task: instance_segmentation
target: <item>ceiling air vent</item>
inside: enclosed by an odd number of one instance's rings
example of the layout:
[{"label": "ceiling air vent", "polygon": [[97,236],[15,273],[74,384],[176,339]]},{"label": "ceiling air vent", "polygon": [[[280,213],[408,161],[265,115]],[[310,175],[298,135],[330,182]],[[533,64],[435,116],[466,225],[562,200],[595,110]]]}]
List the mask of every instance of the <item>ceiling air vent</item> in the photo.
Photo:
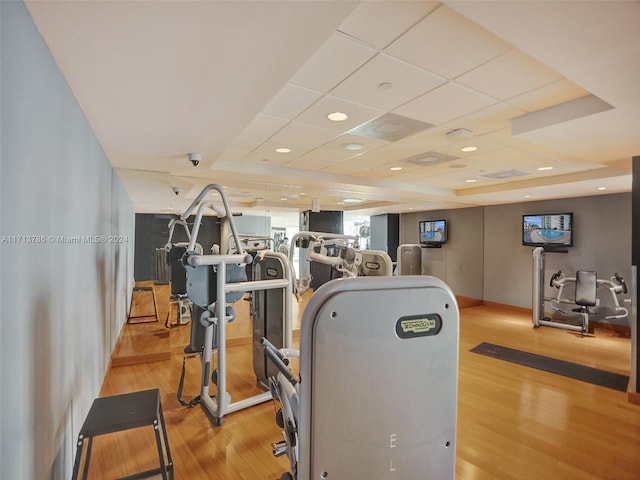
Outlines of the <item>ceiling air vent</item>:
[{"label": "ceiling air vent", "polygon": [[402,139],[412,134],[434,127],[431,124],[391,113],[386,113],[359,126],[349,131],[349,133],[385,140],[391,142]]},{"label": "ceiling air vent", "polygon": [[454,160],[459,159],[459,157],[454,156],[438,152],[429,151],[403,159],[402,161],[422,166],[430,166]]},{"label": "ceiling air vent", "polygon": [[531,174],[525,171],[514,169],[510,169],[512,170],[508,170],[497,172],[483,174],[480,176],[487,178],[498,180],[508,179],[521,176],[526,176]]}]

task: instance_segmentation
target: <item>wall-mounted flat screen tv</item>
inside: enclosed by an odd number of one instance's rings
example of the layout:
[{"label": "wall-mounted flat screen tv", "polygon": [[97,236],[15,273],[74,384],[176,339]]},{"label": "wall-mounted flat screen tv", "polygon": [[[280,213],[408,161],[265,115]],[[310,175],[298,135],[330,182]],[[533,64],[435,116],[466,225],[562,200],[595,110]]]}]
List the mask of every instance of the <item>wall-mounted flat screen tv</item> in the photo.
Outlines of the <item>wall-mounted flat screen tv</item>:
[{"label": "wall-mounted flat screen tv", "polygon": [[573,213],[556,213],[552,214],[522,215],[522,245],[529,246],[540,246],[548,249],[569,247],[573,246]]},{"label": "wall-mounted flat screen tv", "polygon": [[431,220],[419,221],[419,244],[426,247],[439,247],[447,242],[448,239],[447,234],[447,221],[443,219],[439,220]]}]

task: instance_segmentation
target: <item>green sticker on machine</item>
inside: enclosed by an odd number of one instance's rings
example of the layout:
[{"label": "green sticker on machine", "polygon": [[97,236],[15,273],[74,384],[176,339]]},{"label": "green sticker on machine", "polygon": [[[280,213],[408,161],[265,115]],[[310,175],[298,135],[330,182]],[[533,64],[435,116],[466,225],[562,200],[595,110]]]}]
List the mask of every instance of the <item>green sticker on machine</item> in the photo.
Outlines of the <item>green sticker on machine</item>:
[{"label": "green sticker on machine", "polygon": [[430,313],[431,314],[404,316],[400,318],[396,323],[396,333],[399,338],[406,339],[435,335],[439,333],[442,327],[442,319],[438,314]]}]

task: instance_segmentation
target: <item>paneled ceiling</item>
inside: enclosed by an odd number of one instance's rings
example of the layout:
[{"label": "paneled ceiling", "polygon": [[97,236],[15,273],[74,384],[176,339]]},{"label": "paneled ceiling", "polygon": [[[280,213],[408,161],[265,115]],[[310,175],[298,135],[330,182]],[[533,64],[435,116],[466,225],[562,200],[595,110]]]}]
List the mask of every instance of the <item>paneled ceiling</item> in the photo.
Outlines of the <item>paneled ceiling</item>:
[{"label": "paneled ceiling", "polygon": [[[234,210],[257,214],[307,210],[316,198],[323,210],[351,210],[367,214],[429,210],[622,192],[631,190],[631,157],[640,153],[640,2],[636,1],[334,1],[53,1],[27,1],[28,9],[111,162],[139,212],[181,212],[207,183],[223,184]],[[203,155],[197,168],[187,160],[189,151]],[[348,118],[332,122],[327,114],[343,112]]]}]

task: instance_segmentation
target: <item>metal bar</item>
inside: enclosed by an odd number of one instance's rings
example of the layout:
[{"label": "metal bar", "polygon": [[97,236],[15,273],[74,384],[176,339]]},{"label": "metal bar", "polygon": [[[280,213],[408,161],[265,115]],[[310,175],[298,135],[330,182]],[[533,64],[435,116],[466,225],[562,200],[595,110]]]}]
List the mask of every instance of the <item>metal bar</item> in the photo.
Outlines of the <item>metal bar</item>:
[{"label": "metal bar", "polygon": [[225,302],[226,264],[221,262],[218,267],[217,278],[217,290],[216,315],[218,319],[217,332],[217,349],[218,353],[217,364],[217,390],[218,408],[217,421],[218,425],[222,425],[222,420],[227,408],[226,369],[226,307]]},{"label": "metal bar", "polygon": [[252,263],[252,256],[248,254],[231,254],[229,255],[191,255],[187,257],[187,262],[193,266],[210,265],[231,264],[237,264]]},{"label": "metal bar", "polygon": [[263,280],[251,281],[228,283],[225,286],[225,292],[240,292],[251,291],[266,290],[280,288],[284,288],[289,287],[290,281],[286,279],[275,279],[271,280]]},{"label": "metal bar", "polygon": [[226,406],[226,413],[232,413],[252,406],[272,400],[271,392],[263,392],[263,393],[235,402],[231,403]]},{"label": "metal bar", "polygon": [[583,326],[579,325],[574,325],[557,322],[552,321],[548,320],[539,320],[538,323],[543,326],[548,326],[552,327],[581,332],[583,331]]},{"label": "metal bar", "polygon": [[210,190],[215,189],[219,191],[223,188],[216,184],[210,184],[204,187],[204,188],[196,198],[180,217],[180,220],[186,220],[198,204],[203,200]]},{"label": "metal bar", "polygon": [[202,203],[198,209],[195,221],[193,227],[192,233],[187,250],[190,251],[195,251],[195,244],[198,236],[201,223],[204,212],[208,207],[216,213],[211,202]]},{"label": "metal bar", "polygon": [[532,303],[532,317],[533,325],[537,328],[540,324],[540,320],[544,319],[544,262],[545,258],[544,249],[541,247],[536,247],[533,251],[533,256]]}]

